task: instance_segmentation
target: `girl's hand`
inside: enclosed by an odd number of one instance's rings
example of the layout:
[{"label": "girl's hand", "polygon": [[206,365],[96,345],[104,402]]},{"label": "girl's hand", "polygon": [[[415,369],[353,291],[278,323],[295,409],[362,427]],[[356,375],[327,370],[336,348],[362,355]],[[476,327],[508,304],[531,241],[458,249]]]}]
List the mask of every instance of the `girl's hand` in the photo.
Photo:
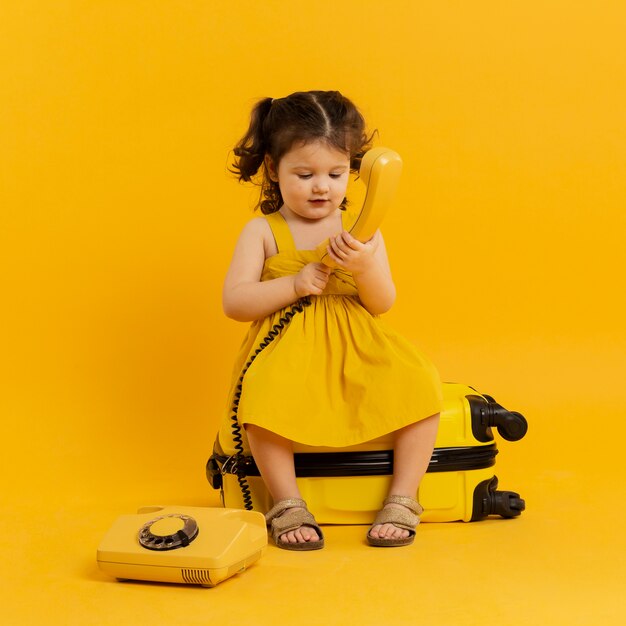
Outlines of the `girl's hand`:
[{"label": "girl's hand", "polygon": [[344,230],[337,235],[330,238],[329,245],[327,249],[330,257],[340,267],[354,274],[358,274],[370,270],[375,263],[375,254],[379,244],[380,238],[380,234],[378,230],[369,241],[363,243],[355,238],[348,232]]},{"label": "girl's hand", "polygon": [[294,288],[296,293],[299,298],[309,295],[320,295],[324,290],[327,284],[332,269],[321,263],[309,263],[302,268],[295,276],[294,283]]}]

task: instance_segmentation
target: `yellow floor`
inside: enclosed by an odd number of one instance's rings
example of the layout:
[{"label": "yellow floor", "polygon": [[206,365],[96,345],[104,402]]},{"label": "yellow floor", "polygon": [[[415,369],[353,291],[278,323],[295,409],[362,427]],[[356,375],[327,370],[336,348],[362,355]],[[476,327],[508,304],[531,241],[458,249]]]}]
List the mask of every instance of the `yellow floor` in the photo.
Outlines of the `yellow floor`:
[{"label": "yellow floor", "polygon": [[[559,448],[549,443],[566,414],[549,419],[538,414],[526,439],[517,443],[501,442],[497,468],[502,488],[518,490],[527,502],[527,510],[520,518],[508,521],[495,519],[472,524],[422,524],[413,547],[402,549],[372,549],[364,543],[365,527],[325,527],[327,548],[314,553],[290,553],[270,546],[265,556],[248,570],[212,589],[151,583],[120,583],[99,572],[94,555],[99,541],[117,516],[134,512],[137,507],[148,504],[217,505],[217,495],[206,486],[200,470],[182,482],[180,474],[167,481],[155,466],[156,478],[116,469],[101,458],[66,458],[62,469],[53,462],[58,453],[37,451],[47,457],[37,473],[14,471],[8,501],[3,498],[2,535],[3,623],[12,625],[149,624],[263,624],[418,624],[463,626],[473,624],[619,625],[626,623],[624,593],[626,539],[621,527],[625,512],[617,442],[605,442],[606,463],[599,448],[583,455],[584,445]],[[543,451],[546,455],[545,467],[527,466],[523,460]]]}]

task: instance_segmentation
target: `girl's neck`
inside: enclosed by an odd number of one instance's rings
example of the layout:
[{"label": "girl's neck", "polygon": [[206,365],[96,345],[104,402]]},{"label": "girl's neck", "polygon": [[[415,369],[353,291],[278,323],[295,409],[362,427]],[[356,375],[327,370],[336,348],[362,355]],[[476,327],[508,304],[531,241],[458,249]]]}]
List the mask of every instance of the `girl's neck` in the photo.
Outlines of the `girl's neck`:
[{"label": "girl's neck", "polygon": [[343,229],[342,220],[342,211],[338,209],[324,218],[316,219],[307,219],[294,213],[287,207],[284,204],[279,211],[284,218],[289,228],[293,238],[296,249],[301,250],[315,250],[320,243],[331,236],[339,233]]}]

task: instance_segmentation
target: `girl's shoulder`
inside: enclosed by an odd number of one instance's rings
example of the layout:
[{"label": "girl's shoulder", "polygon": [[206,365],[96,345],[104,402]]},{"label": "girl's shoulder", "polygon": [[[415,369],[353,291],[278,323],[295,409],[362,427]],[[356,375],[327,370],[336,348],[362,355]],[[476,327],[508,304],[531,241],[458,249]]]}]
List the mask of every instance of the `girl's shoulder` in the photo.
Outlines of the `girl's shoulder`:
[{"label": "girl's shoulder", "polygon": [[254,233],[271,232],[269,224],[267,220],[264,216],[256,216],[249,220],[244,226],[243,231]]},{"label": "girl's shoulder", "polygon": [[277,250],[275,240],[268,220],[263,216],[258,216],[253,218],[244,225],[240,239],[252,242],[251,240],[262,241],[266,257],[276,254]]}]

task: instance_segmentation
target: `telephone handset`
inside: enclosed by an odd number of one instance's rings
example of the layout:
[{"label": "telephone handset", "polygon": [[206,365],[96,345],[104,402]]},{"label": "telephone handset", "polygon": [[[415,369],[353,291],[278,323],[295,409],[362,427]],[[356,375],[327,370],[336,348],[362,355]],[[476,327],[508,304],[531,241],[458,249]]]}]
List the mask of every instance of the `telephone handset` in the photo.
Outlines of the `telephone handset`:
[{"label": "telephone handset", "polygon": [[[346,229],[355,238],[363,242],[367,241],[374,235],[395,195],[399,181],[402,168],[402,161],[400,156],[393,150],[383,147],[378,147],[366,152],[362,160],[358,178],[366,185],[366,195],[361,209],[353,224]],[[321,262],[330,267],[335,267],[334,263],[329,257],[327,250],[329,241],[325,240],[317,249]]]}]

